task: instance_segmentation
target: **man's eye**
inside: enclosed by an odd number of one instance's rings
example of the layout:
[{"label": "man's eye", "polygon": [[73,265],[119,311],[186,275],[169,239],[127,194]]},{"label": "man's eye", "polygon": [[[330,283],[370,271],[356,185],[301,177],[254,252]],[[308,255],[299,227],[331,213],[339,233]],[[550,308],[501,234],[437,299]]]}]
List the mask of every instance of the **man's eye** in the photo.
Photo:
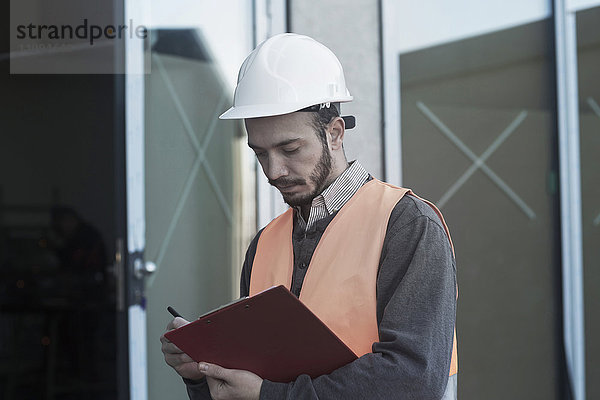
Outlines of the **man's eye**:
[{"label": "man's eye", "polygon": [[258,153],[255,153],[255,156],[260,159],[265,157],[266,155],[266,153],[262,152]]},{"label": "man's eye", "polygon": [[283,149],[283,151],[287,154],[291,154],[296,153],[299,149],[299,147],[291,149]]}]

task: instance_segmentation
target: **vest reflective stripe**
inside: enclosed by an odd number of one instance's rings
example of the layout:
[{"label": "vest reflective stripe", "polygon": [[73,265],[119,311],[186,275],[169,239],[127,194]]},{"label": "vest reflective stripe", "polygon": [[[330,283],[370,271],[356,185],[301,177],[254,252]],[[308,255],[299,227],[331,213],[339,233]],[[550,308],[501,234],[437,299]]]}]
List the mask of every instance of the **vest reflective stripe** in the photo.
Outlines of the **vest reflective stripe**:
[{"label": "vest reflective stripe", "polygon": [[[302,285],[300,300],[314,313],[359,356],[372,352],[372,343],[379,341],[376,313],[376,286],[380,257],[390,215],[397,202],[407,193],[412,194],[408,189],[401,188],[373,179],[361,187],[330,222],[315,250]],[[289,209],[266,226],[259,239],[250,278],[250,296],[281,283],[290,289],[294,262],[292,239],[293,210]],[[457,373],[455,340],[450,375]]]}]

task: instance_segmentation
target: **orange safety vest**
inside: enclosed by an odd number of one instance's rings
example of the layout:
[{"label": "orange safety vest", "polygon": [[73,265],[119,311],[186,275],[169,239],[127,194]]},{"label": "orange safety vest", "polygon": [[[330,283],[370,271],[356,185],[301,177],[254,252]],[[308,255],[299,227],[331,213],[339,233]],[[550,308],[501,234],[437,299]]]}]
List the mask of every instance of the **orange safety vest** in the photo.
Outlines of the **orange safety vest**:
[{"label": "orange safety vest", "polygon": [[[359,356],[372,352],[372,344],[379,340],[376,312],[376,286],[380,257],[390,215],[398,201],[406,194],[417,197],[409,189],[401,188],[373,179],[362,186],[329,223],[314,252],[304,279],[299,299]],[[290,208],[266,226],[259,239],[251,273],[250,286],[250,296],[271,287],[282,284],[290,289],[294,262],[292,239],[293,212]],[[458,372],[456,332],[454,332],[450,377]],[[424,200],[439,216],[454,252],[448,229],[440,212],[432,203]]]}]

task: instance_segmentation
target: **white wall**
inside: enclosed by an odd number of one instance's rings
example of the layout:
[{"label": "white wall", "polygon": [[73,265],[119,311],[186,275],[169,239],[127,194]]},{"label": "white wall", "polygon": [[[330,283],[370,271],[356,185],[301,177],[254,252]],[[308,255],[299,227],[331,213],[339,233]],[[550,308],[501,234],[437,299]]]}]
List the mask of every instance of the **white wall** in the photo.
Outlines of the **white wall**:
[{"label": "white wall", "polygon": [[357,127],[346,132],[345,147],[348,160],[358,159],[376,178],[383,178],[381,100],[380,50],[379,29],[379,9],[377,0],[356,0],[351,2],[340,0],[332,0],[324,2],[312,2],[297,0],[291,0],[289,5],[290,21],[289,31],[310,36],[328,46],[338,57],[343,66],[348,87],[354,98],[353,102],[342,105],[342,114],[347,115],[355,115],[357,119]]}]

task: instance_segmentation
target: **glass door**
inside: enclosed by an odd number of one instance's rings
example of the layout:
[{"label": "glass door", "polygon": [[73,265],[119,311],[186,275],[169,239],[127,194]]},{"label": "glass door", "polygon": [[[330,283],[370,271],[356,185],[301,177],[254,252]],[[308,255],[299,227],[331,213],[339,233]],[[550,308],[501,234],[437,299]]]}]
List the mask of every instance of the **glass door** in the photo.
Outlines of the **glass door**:
[{"label": "glass door", "polygon": [[400,55],[401,74],[403,174],[403,184],[437,203],[447,219],[457,251],[457,265],[460,297],[457,324],[460,341],[461,372],[459,379],[461,397],[512,398],[547,399],[560,398],[561,330],[560,281],[556,140],[552,67],[553,54],[549,45],[553,23],[549,19]]},{"label": "glass door", "polygon": [[[129,310],[130,382],[132,399],[186,398],[185,386],[179,376],[164,362],[159,339],[172,317],[165,310],[169,304],[190,320],[239,296],[239,277],[249,225],[254,231],[254,223],[244,222],[255,214],[247,206],[253,204],[254,170],[247,167],[245,139],[240,121],[220,121],[217,117],[231,105],[239,65],[253,47],[252,1],[180,1],[171,2],[152,1],[143,12],[150,38],[145,49],[134,49],[128,54],[146,62],[146,73],[128,75],[127,96],[129,185],[130,261],[134,270],[129,289],[132,302]],[[131,8],[132,13],[140,12],[138,8]]]}]

